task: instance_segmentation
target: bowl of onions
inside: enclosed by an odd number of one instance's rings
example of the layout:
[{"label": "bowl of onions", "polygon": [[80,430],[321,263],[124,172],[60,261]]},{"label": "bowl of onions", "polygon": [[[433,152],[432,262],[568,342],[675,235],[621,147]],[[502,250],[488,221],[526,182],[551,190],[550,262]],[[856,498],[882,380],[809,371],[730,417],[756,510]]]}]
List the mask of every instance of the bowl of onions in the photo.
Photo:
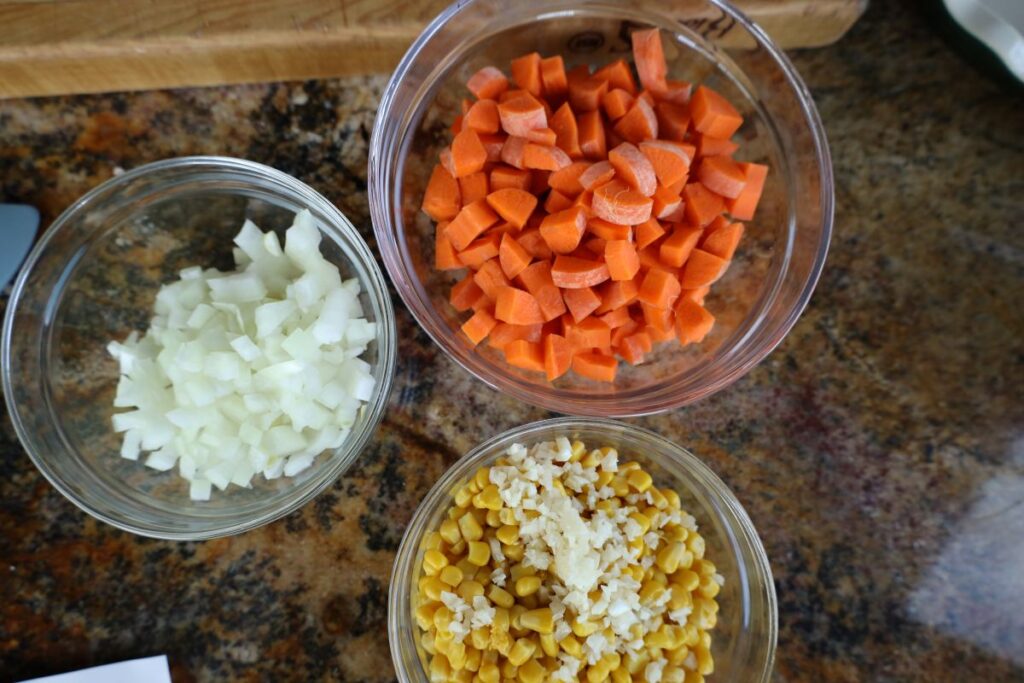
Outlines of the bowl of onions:
[{"label": "bowl of onions", "polygon": [[324,197],[290,176],[253,162],[221,157],[189,157],[156,162],[107,180],[68,208],[40,239],[15,282],[5,315],[0,356],[4,395],[17,435],[36,466],[59,491],[92,516],[123,529],[150,537],[193,540],[241,533],[296,510],[334,482],[349,467],[375,431],[387,402],[395,365],[395,321],[386,283],[370,250],[352,224]]}]

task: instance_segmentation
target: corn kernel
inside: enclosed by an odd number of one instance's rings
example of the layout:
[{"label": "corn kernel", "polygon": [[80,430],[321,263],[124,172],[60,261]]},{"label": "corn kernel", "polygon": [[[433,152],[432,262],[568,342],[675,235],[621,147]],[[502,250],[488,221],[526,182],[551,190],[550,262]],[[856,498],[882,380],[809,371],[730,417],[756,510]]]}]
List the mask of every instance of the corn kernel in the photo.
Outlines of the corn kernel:
[{"label": "corn kernel", "polygon": [[609,676],[609,668],[602,662],[598,662],[598,663],[588,668],[585,676],[588,683],[601,683]]},{"label": "corn kernel", "polygon": [[495,510],[488,510],[486,516],[486,522],[487,526],[494,529],[499,528],[502,524],[500,519],[500,515],[499,511]]},{"label": "corn kernel", "polygon": [[645,514],[638,512],[634,512],[628,516],[639,526],[641,535],[646,533],[650,530],[651,524],[651,520]]},{"label": "corn kernel", "polygon": [[428,532],[424,537],[421,546],[424,550],[441,550],[443,539],[438,532]]},{"label": "corn kernel", "polygon": [[540,577],[534,575],[520,577],[515,583],[515,594],[521,597],[532,595],[538,591],[542,582]]},{"label": "corn kernel", "polygon": [[439,576],[441,581],[452,587],[458,586],[463,581],[463,573],[457,566],[448,565],[441,570]]},{"label": "corn kernel", "polygon": [[422,636],[420,641],[424,651],[431,655],[437,654],[433,632],[428,630]]},{"label": "corn kernel", "polygon": [[459,508],[469,508],[474,493],[468,485],[464,485],[458,489],[454,496],[454,503]]},{"label": "corn kernel", "polygon": [[612,683],[631,683],[632,679],[628,671],[625,667],[618,667],[620,668],[613,669],[611,673],[611,679]]},{"label": "corn kernel", "polygon": [[423,587],[423,594],[429,599],[435,601],[440,601],[441,593],[447,591],[449,587],[441,581],[436,577],[430,577]]},{"label": "corn kernel", "polygon": [[501,509],[502,503],[497,485],[489,484],[473,497],[472,504],[477,508],[497,511]]},{"label": "corn kernel", "polygon": [[449,646],[446,654],[452,669],[457,670],[463,669],[466,662],[466,645],[462,642],[452,642]]},{"label": "corn kernel", "polygon": [[508,661],[515,666],[518,667],[525,663],[534,653],[536,649],[535,643],[528,638],[518,638],[506,656]]},{"label": "corn kernel", "polygon": [[491,636],[489,627],[479,627],[471,631],[470,637],[470,641],[474,648],[481,650],[487,649],[489,645]]},{"label": "corn kernel", "polygon": [[705,683],[705,678],[699,672],[695,671],[687,671],[685,675],[684,683]]},{"label": "corn kernel", "polygon": [[637,470],[631,471],[627,476],[627,480],[630,486],[642,494],[649,489],[650,489],[653,483],[652,477],[646,472],[637,468]]},{"label": "corn kernel", "polygon": [[701,675],[708,676],[714,672],[714,665],[712,657],[709,650],[703,646],[699,646],[694,650],[697,661],[697,669]]},{"label": "corn kernel", "polygon": [[642,604],[647,604],[659,598],[666,590],[664,586],[654,581],[646,581],[641,586],[639,593],[639,597]]},{"label": "corn kernel", "polygon": [[415,618],[419,627],[423,630],[428,630],[433,623],[433,614],[439,606],[436,602],[430,602],[419,605],[415,611]]},{"label": "corn kernel", "polygon": [[458,586],[456,592],[466,603],[471,603],[474,597],[484,595],[484,588],[482,584],[472,579],[464,579]]},{"label": "corn kernel", "polygon": [[465,558],[478,567],[482,567],[490,561],[491,557],[491,547],[482,541],[474,541],[469,544],[469,550]]},{"label": "corn kernel", "polygon": [[501,666],[501,671],[504,681],[514,681],[517,675],[518,667],[510,662],[506,660]]},{"label": "corn kernel", "polygon": [[481,664],[478,674],[481,683],[500,683],[500,674],[498,666],[492,663]]},{"label": "corn kernel", "polygon": [[518,525],[506,525],[499,527],[495,534],[497,538],[502,544],[513,545],[519,541],[519,529]]},{"label": "corn kernel", "polygon": [[429,674],[429,679],[431,683],[447,683],[448,679],[451,674],[451,669],[449,661],[445,655],[437,654],[432,657],[430,661]]},{"label": "corn kernel", "polygon": [[559,645],[552,632],[546,634],[541,634],[539,639],[541,648],[545,654],[550,657],[555,657],[559,651]]},{"label": "corn kernel", "polygon": [[685,673],[680,667],[667,667],[663,670],[661,679],[662,683],[684,683],[685,679]]},{"label": "corn kernel", "polygon": [[658,553],[656,557],[656,563],[659,569],[668,574],[674,573],[677,570],[685,548],[684,544],[680,542],[672,542],[664,546]]},{"label": "corn kernel", "polygon": [[491,640],[491,647],[502,655],[507,656],[514,642],[508,632],[494,632],[492,629]]},{"label": "corn kernel", "polygon": [[503,525],[516,525],[517,521],[515,515],[515,511],[511,508],[507,508],[503,507],[499,512],[499,517]]},{"label": "corn kernel", "polygon": [[672,633],[663,626],[656,631],[650,632],[644,637],[644,645],[650,648],[669,649],[673,646]]},{"label": "corn kernel", "polygon": [[447,630],[452,618],[450,610],[446,607],[442,605],[435,610],[433,616],[432,621],[435,628],[439,631],[443,631]]},{"label": "corn kernel", "polygon": [[650,655],[645,651],[635,654],[627,654],[623,659],[623,663],[631,675],[637,675],[641,673],[650,661]]},{"label": "corn kernel", "polygon": [[687,540],[687,547],[692,552],[695,559],[703,559],[705,552],[705,542],[702,536],[698,534],[694,534]]},{"label": "corn kernel", "polygon": [[679,495],[675,490],[669,488],[661,489],[661,493],[667,500],[670,508],[677,510],[681,510],[681,501]]},{"label": "corn kernel", "polygon": [[570,462],[577,462],[585,455],[586,449],[585,444],[578,440],[571,443],[571,451]]},{"label": "corn kernel", "polygon": [[709,599],[714,599],[720,591],[721,586],[715,581],[713,577],[703,577],[700,582],[698,589],[698,593],[703,597]]},{"label": "corn kernel", "polygon": [[690,592],[683,586],[677,583],[672,583],[669,588],[671,595],[669,602],[669,606],[670,610],[677,610],[692,605],[692,597]]},{"label": "corn kernel", "polygon": [[488,593],[488,598],[495,604],[508,609],[512,608],[515,602],[513,596],[497,585],[492,585]]},{"label": "corn kernel", "polygon": [[446,543],[451,544],[458,542],[461,538],[461,534],[459,530],[458,525],[454,520],[449,519],[444,521],[441,523],[439,533]]},{"label": "corn kernel", "polygon": [[502,544],[502,550],[507,559],[517,562],[521,561],[525,555],[525,547],[521,544],[516,544],[507,546]]},{"label": "corn kernel", "polygon": [[669,525],[665,530],[668,540],[684,542],[689,538],[689,531],[684,527],[677,525]]},{"label": "corn kernel", "polygon": [[621,663],[621,655],[616,652],[610,652],[602,657],[601,661],[608,667],[610,672],[620,667]]},{"label": "corn kernel", "polygon": [[495,608],[495,613],[492,622],[492,629],[501,632],[506,632],[509,630],[511,623],[511,617],[508,609],[499,606]]},{"label": "corn kernel", "polygon": [[599,625],[595,623],[576,619],[572,626],[572,630],[575,635],[581,638],[586,638],[595,632],[599,629]]},{"label": "corn kernel", "polygon": [[621,474],[617,474],[610,483],[610,485],[616,496],[623,498],[628,495],[630,491],[628,482]]},{"label": "corn kernel", "polygon": [[629,461],[624,463],[619,466],[619,472],[627,475],[631,472],[641,470],[641,466],[639,462],[635,461]]},{"label": "corn kernel", "polygon": [[468,542],[479,541],[483,535],[483,528],[477,520],[472,514],[466,514],[459,518],[458,523],[463,539]]},{"label": "corn kernel", "polygon": [[475,672],[478,671],[481,661],[481,651],[471,646],[466,648],[466,659],[463,671]]},{"label": "corn kernel", "polygon": [[481,490],[490,483],[490,467],[481,467],[475,474],[473,480]]},{"label": "corn kernel", "polygon": [[520,666],[517,673],[518,679],[522,683],[541,683],[544,679],[547,672],[535,659],[531,659]]},{"label": "corn kernel", "polygon": [[517,637],[522,635],[526,635],[525,630],[522,626],[521,621],[521,615],[527,611],[527,609],[523,604],[514,604],[510,610],[510,624],[512,632],[523,632],[521,633],[516,633]]},{"label": "corn kernel", "polygon": [[668,508],[668,501],[658,488],[650,487],[649,492],[654,506],[660,510],[664,510]]},{"label": "corn kernel", "polygon": [[522,615],[521,620],[522,626],[533,631],[543,634],[549,634],[553,632],[554,625],[552,612],[550,608],[545,607],[528,611]]},{"label": "corn kernel", "polygon": [[424,553],[423,564],[424,573],[430,576],[436,575],[444,567],[448,565],[448,558],[439,550],[428,550]]}]

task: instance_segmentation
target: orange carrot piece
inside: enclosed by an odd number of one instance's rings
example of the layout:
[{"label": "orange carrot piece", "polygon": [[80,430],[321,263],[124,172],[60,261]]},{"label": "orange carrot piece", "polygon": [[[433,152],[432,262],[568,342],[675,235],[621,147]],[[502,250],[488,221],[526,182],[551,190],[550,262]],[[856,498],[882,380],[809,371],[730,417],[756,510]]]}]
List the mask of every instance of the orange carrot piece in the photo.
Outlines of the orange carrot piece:
[{"label": "orange carrot piece", "polygon": [[620,356],[627,362],[632,365],[637,365],[643,362],[647,353],[651,351],[653,347],[653,343],[650,336],[645,332],[638,332],[624,337],[616,348]]},{"label": "orange carrot piece", "polygon": [[464,268],[464,266],[459,260],[457,252],[451,244],[444,232],[448,224],[447,222],[437,223],[435,237],[435,267],[439,270],[455,270]]},{"label": "orange carrot piece", "polygon": [[744,171],[737,163],[727,156],[711,156],[702,159],[697,172],[697,178],[707,188],[728,199],[736,199],[741,195],[746,184],[746,175]]},{"label": "orange carrot piece", "polygon": [[556,145],[572,158],[578,158],[583,156],[583,152],[580,146],[578,125],[577,120],[568,103],[563,103],[555,112],[549,121],[550,128],[556,132]]},{"label": "orange carrot piece", "polygon": [[564,168],[554,172],[548,177],[548,183],[553,191],[557,191],[568,197],[574,197],[582,193],[584,189],[580,181],[580,177],[592,166],[589,162],[577,161]]},{"label": "orange carrot piece", "polygon": [[611,279],[619,281],[632,280],[640,269],[639,257],[635,246],[632,242],[624,240],[612,240],[605,243],[604,257]]},{"label": "orange carrot piece", "polygon": [[556,146],[546,146],[534,143],[527,143],[524,149],[523,164],[526,168],[552,171],[556,171],[566,167],[571,164],[571,159],[562,149]]},{"label": "orange carrot piece", "polygon": [[635,96],[637,88],[630,66],[624,59],[618,59],[598,69],[593,75],[594,78],[606,80],[609,84],[609,88],[614,89],[621,89],[631,96]]},{"label": "orange carrot piece", "polygon": [[622,179],[635,190],[648,197],[652,196],[657,188],[657,178],[654,167],[645,154],[633,144],[625,142],[610,150],[608,160],[615,170],[618,177]]},{"label": "orange carrot piece", "polygon": [[662,93],[658,93],[659,98],[664,101],[679,104],[687,104],[690,100],[692,89],[692,85],[687,82],[668,79],[666,82],[667,86],[666,91]]},{"label": "orange carrot piece", "polygon": [[487,310],[478,310],[461,327],[462,332],[467,336],[474,347],[478,344],[491,333],[497,323],[494,317]]},{"label": "orange carrot piece", "polygon": [[486,295],[492,300],[496,299],[501,288],[509,286],[510,282],[503,272],[498,259],[492,259],[482,264],[473,277],[474,281]]},{"label": "orange carrot piece", "polygon": [[595,317],[590,317],[573,325],[566,335],[571,345],[578,349],[598,349],[604,351],[610,351],[611,341],[611,327]]},{"label": "orange carrot piece", "polygon": [[486,200],[489,206],[503,219],[520,229],[525,225],[530,216],[536,208],[538,201],[537,197],[526,190],[508,188],[494,191],[487,195]]},{"label": "orange carrot piece", "polygon": [[523,231],[517,236],[517,240],[532,257],[539,259],[549,259],[553,256],[550,249],[540,233],[539,228],[530,228]]},{"label": "orange carrot piece", "polygon": [[496,191],[504,189],[510,189],[528,190],[530,186],[530,171],[523,169],[519,169],[502,164],[496,166],[491,170],[489,185],[491,191]]},{"label": "orange carrot piece", "polygon": [[542,129],[535,129],[527,132],[526,138],[529,142],[545,146],[555,146],[557,138],[555,131],[550,128],[544,128]]},{"label": "orange carrot piece", "polygon": [[654,105],[661,138],[669,141],[682,142],[687,134],[691,118],[690,108],[686,105],[666,101],[662,101]]},{"label": "orange carrot piece", "polygon": [[692,225],[705,226],[725,210],[725,201],[721,196],[708,189],[702,184],[697,182],[687,184],[684,188],[682,194],[685,204],[685,214],[687,219]]},{"label": "orange carrot piece", "polygon": [[[628,306],[622,306],[602,315],[600,315],[598,319],[605,323],[609,328],[614,329],[618,328],[632,320]],[[566,290],[570,292],[575,290]]]},{"label": "orange carrot piece", "polygon": [[598,352],[582,352],[574,355],[572,361],[572,368],[575,373],[583,377],[603,382],[614,382],[618,363],[614,357]]},{"label": "orange carrot piece", "polygon": [[646,324],[644,331],[650,336],[653,341],[668,341],[676,337],[674,322],[674,312],[672,308],[658,308],[645,303],[641,303],[644,320]]},{"label": "orange carrot piece", "polygon": [[461,198],[458,181],[440,164],[436,164],[433,169],[425,191],[421,207],[423,211],[436,221],[446,221],[455,218],[461,207]]},{"label": "orange carrot piece", "polygon": [[702,286],[712,284],[722,276],[728,267],[729,261],[701,249],[694,249],[683,268],[681,278],[681,286],[687,289],[695,289]]},{"label": "orange carrot piece", "polygon": [[498,69],[492,66],[488,66],[481,69],[471,76],[467,83],[467,88],[479,99],[495,99],[508,89],[508,81],[505,75]]},{"label": "orange carrot piece", "polygon": [[524,137],[509,135],[505,141],[501,151],[500,160],[518,169],[524,169],[524,156],[525,148],[528,142]]},{"label": "orange carrot piece", "polygon": [[667,91],[667,66],[659,29],[654,28],[633,32],[631,37],[634,59],[641,83],[644,88],[656,93],[661,93]]},{"label": "orange carrot piece", "polygon": [[492,211],[486,200],[481,199],[463,207],[445,229],[445,233],[454,248],[458,251],[462,251],[485,230],[498,220],[498,215]]},{"label": "orange carrot piece", "polygon": [[683,298],[675,308],[675,315],[676,335],[682,343],[698,343],[702,341],[713,327],[715,320],[714,316],[701,305],[689,299]]},{"label": "orange carrot piece", "polygon": [[458,253],[458,260],[464,265],[476,270],[480,268],[483,263],[498,256],[500,242],[502,238],[501,234],[496,233],[486,235],[475,240],[463,250]]},{"label": "orange carrot piece", "polygon": [[532,261],[532,257],[519,243],[516,239],[509,234],[502,235],[499,247],[499,262],[507,278],[511,280],[521,273]]},{"label": "orange carrot piece", "polygon": [[479,199],[486,197],[488,193],[488,178],[487,174],[481,171],[458,179],[461,197],[463,205],[471,204]]},{"label": "orange carrot piece", "polygon": [[646,274],[640,287],[638,298],[641,302],[660,309],[670,308],[680,294],[681,288],[679,280],[670,272],[657,268],[651,268]]},{"label": "orange carrot piece", "polygon": [[616,224],[625,225],[634,225],[642,223],[650,218],[654,200],[630,188],[625,183],[616,179],[599,187],[594,190],[592,208],[595,216]]},{"label": "orange carrot piece", "polygon": [[635,277],[633,280],[621,281],[608,281],[601,286],[599,293],[602,299],[602,305],[595,311],[600,314],[608,312],[617,308],[628,306],[635,301],[639,290],[637,280]]},{"label": "orange carrot piece", "polygon": [[651,140],[640,143],[639,148],[652,165],[659,183],[665,186],[671,186],[686,178],[691,164],[691,157],[686,153],[686,149],[680,144],[664,140]]},{"label": "orange carrot piece", "polygon": [[503,349],[506,362],[516,367],[530,371],[545,372],[545,367],[543,351],[541,344],[524,340],[515,340],[505,345]]},{"label": "orange carrot piece", "polygon": [[637,98],[626,114],[617,121],[614,126],[614,131],[624,139],[635,144],[658,137],[658,120],[653,108],[642,98]]},{"label": "orange carrot piece", "polygon": [[565,289],[562,293],[563,298],[575,322],[578,323],[585,319],[599,307],[601,303],[601,299],[593,289],[588,287],[577,289]]},{"label": "orange carrot piece", "polygon": [[529,293],[511,286],[498,289],[495,305],[495,316],[498,320],[515,325],[531,325],[545,322],[543,314],[536,299]]},{"label": "orange carrot piece", "polygon": [[566,312],[565,304],[561,293],[552,278],[550,261],[542,260],[533,263],[521,272],[517,279],[530,294],[537,300],[546,321],[553,320]]},{"label": "orange carrot piece", "polygon": [[548,128],[547,115],[542,103],[528,94],[524,94],[512,98],[498,104],[498,111],[501,123],[502,129],[511,136],[525,137],[530,130]]},{"label": "orange carrot piece", "polygon": [[697,245],[703,231],[698,227],[679,224],[674,230],[672,234],[662,242],[659,248],[659,257],[661,262],[674,268],[681,268]]},{"label": "orange carrot piece", "polygon": [[603,124],[600,113],[596,111],[588,111],[580,114],[577,121],[579,143],[582,153],[586,158],[602,160],[606,158],[607,154],[606,138]]},{"label": "orange carrot piece", "polygon": [[608,91],[608,80],[591,77],[571,85],[569,89],[569,101],[574,112],[588,112],[595,111],[599,108],[602,96]]},{"label": "orange carrot piece", "polygon": [[586,227],[587,217],[582,207],[577,206],[545,217],[540,226],[540,233],[552,252],[559,254],[566,254],[575,250],[579,245]]},{"label": "orange carrot piece", "polygon": [[698,155],[702,157],[717,156],[728,156],[734,153],[740,146],[728,139],[715,138],[710,136],[695,132],[692,136]]},{"label": "orange carrot piece", "polygon": [[654,246],[649,246],[645,248],[638,250],[638,256],[641,266],[641,271],[646,274],[646,271],[652,268],[667,270],[672,268],[661,262],[658,248]]},{"label": "orange carrot piece", "polygon": [[744,232],[744,224],[737,222],[715,230],[703,240],[700,246],[703,250],[727,261],[732,258]]},{"label": "orange carrot piece", "polygon": [[614,121],[619,119],[626,114],[632,105],[635,99],[630,93],[623,89],[619,88],[615,88],[604,94],[601,99],[601,105],[610,120]]},{"label": "orange carrot piece", "polygon": [[464,114],[456,116],[451,125],[450,129],[453,135],[456,135],[461,132],[462,128],[463,128]]},{"label": "orange carrot piece", "polygon": [[596,256],[603,257],[607,240],[599,237],[592,237],[584,242],[584,248]]},{"label": "orange carrot piece", "polygon": [[743,191],[739,197],[733,200],[726,200],[726,205],[730,214],[738,220],[751,220],[755,213],[762,194],[768,171],[768,166],[754,163],[741,163],[740,167],[745,172],[746,184]]},{"label": "orange carrot piece", "polygon": [[462,312],[466,311],[474,307],[481,298],[488,298],[475,282],[472,275],[467,275],[452,287],[449,298],[450,303],[457,311]]},{"label": "orange carrot piece", "polygon": [[563,59],[560,55],[542,59],[540,63],[540,74],[544,96],[549,99],[559,99],[565,96],[568,91],[568,82]]},{"label": "orange carrot piece", "polygon": [[537,51],[512,60],[510,69],[513,82],[521,89],[525,90],[535,96],[540,96],[542,92],[541,63],[541,58]]},{"label": "orange carrot piece", "polygon": [[693,116],[694,126],[698,132],[717,138],[726,139],[732,136],[743,123],[743,119],[735,108],[727,99],[717,92],[701,84],[696,90],[691,99],[690,108]]},{"label": "orange carrot piece", "polygon": [[710,285],[705,285],[694,289],[682,289],[680,296],[680,300],[684,298],[688,299],[696,303],[703,305],[706,296],[710,290]]},{"label": "orange carrot piece", "polygon": [[451,160],[454,171],[453,175],[458,178],[478,172],[482,170],[487,160],[487,152],[482,143],[477,132],[471,129],[467,128],[454,137],[451,146]]},{"label": "orange carrot piece", "polygon": [[666,219],[683,214],[685,207],[682,206],[682,199],[679,192],[674,191],[670,188],[658,185],[657,189],[652,197],[653,201],[652,214],[659,219]]},{"label": "orange carrot piece", "polygon": [[608,161],[599,161],[592,164],[580,175],[579,180],[582,187],[586,190],[591,190],[610,181],[615,176],[615,170]]},{"label": "orange carrot piece", "polygon": [[610,278],[606,264],[597,261],[559,254],[555,259],[554,264],[551,269],[551,274],[554,284],[561,288],[576,289],[594,286]]},{"label": "orange carrot piece", "polygon": [[497,104],[494,100],[486,99],[475,101],[463,118],[463,125],[473,129],[480,133],[497,133],[500,127],[500,121],[498,113]]},{"label": "orange carrot piece", "polygon": [[[487,155],[487,160],[488,164],[496,163],[501,161],[501,151],[508,136],[502,132],[492,134],[488,133],[479,133],[480,140],[483,145]],[[484,170],[489,170],[486,165]]]},{"label": "orange carrot piece", "polygon": [[653,217],[636,226],[636,240],[638,249],[644,249],[658,240],[665,234],[665,230],[656,218]]},{"label": "orange carrot piece", "polygon": [[587,222],[587,227],[590,232],[596,236],[607,241],[616,240],[631,240],[632,236],[632,228],[627,225],[622,225],[614,224],[599,218],[592,218]]},{"label": "orange carrot piece", "polygon": [[552,333],[545,336],[542,343],[544,359],[544,368],[548,381],[552,381],[565,374],[570,368],[573,354],[572,349],[564,336]]},{"label": "orange carrot piece", "polygon": [[504,323],[499,321],[490,333],[488,341],[489,346],[499,349],[503,349],[507,344],[519,340],[524,340],[533,343],[541,342],[543,326],[539,324],[526,326]]},{"label": "orange carrot piece", "polygon": [[573,198],[567,196],[556,190],[552,189],[549,192],[544,204],[544,210],[549,213],[557,213],[572,208],[574,204]]}]

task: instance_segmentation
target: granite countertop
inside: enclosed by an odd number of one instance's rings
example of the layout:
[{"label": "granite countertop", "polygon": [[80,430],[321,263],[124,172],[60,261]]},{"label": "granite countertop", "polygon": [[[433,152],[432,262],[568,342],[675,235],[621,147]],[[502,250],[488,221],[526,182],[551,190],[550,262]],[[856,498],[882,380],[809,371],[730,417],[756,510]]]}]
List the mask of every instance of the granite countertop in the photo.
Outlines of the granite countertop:
[{"label": "granite countertop", "polygon": [[[878,2],[852,33],[835,46],[791,55],[815,97],[830,137],[836,176],[836,227],[829,260],[813,301],[790,335],[764,363],[727,390],[690,408],[634,421],[686,445],[718,472],[742,502],[762,535],[777,580],[780,626],[776,681],[1024,680],[1024,242],[1024,98],[1009,94],[955,57],[905,4]],[[377,436],[347,475],[313,503],[288,518],[242,536],[203,543],[169,543],[133,537],[90,519],[49,486],[23,453],[5,414],[0,425],[0,680],[14,680],[146,655],[168,653],[174,680],[394,680],[384,625],[388,576],[399,539],[420,498],[448,465],[483,438],[547,414],[504,397],[475,381],[440,352],[399,304],[400,358],[391,405]],[[163,157],[226,153],[270,164],[316,187],[341,208],[373,243],[366,198],[366,148],[384,77],[0,102],[0,199],[37,205],[46,225],[74,199],[116,171]]]}]

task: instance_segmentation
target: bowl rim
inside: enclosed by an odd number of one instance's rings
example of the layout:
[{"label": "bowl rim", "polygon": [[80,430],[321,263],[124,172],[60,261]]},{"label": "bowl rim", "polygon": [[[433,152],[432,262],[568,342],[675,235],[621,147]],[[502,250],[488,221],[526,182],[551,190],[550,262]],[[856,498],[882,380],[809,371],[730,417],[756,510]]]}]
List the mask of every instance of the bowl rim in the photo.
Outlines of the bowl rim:
[{"label": "bowl rim", "polygon": [[[261,163],[235,157],[212,155],[197,155],[170,158],[147,163],[109,178],[92,188],[63,210],[38,240],[22,265],[11,290],[0,334],[0,373],[6,408],[22,448],[45,479],[78,508],[92,517],[117,528],[140,536],[165,540],[189,541],[204,540],[239,534],[273,522],[301,508],[333,484],[355,461],[375,433],[389,403],[396,368],[397,348],[396,320],[387,283],[368,245],[345,214],[316,190],[293,176]],[[88,501],[76,496],[48,465],[45,458],[30,447],[29,430],[22,418],[14,397],[14,383],[11,373],[11,351],[15,317],[30,275],[51,242],[70,220],[85,210],[98,198],[115,188],[156,172],[179,169],[187,173],[191,167],[203,172],[241,172],[259,176],[276,184],[299,201],[314,206],[332,222],[320,231],[333,240],[332,230],[346,235],[368,276],[368,293],[380,301],[382,317],[376,341],[380,358],[379,390],[373,403],[363,404],[368,416],[361,430],[350,435],[353,439],[344,456],[331,465],[316,485],[282,505],[241,522],[229,522],[201,531],[170,531],[111,517],[97,509]]]},{"label": "bowl rim", "polygon": [[[528,404],[566,415],[621,418],[659,414],[696,402],[728,387],[763,361],[787,336],[809,303],[824,267],[833,230],[835,193],[833,167],[826,132],[811,93],[788,57],[764,31],[728,0],[703,0],[717,8],[751,34],[777,64],[795,95],[812,138],[820,185],[819,200],[821,208],[820,234],[812,265],[788,314],[776,326],[775,331],[754,353],[749,353],[731,370],[686,396],[666,399],[652,405],[637,405],[616,401],[614,393],[596,399],[593,395],[567,400],[546,390],[532,390],[517,380],[501,381],[509,375],[489,361],[472,362],[472,356],[462,357],[455,349],[457,335],[439,325],[435,330],[430,310],[421,310],[419,298],[414,292],[419,286],[403,284],[406,269],[399,249],[380,248],[382,259],[399,295],[421,328],[459,367],[494,390],[510,395]],[[394,242],[389,233],[388,207],[394,202],[394,197],[375,198],[384,177],[389,165],[385,158],[386,121],[405,78],[427,43],[453,18],[470,7],[488,0],[457,0],[440,12],[424,29],[403,56],[385,87],[371,136],[368,174],[371,218],[378,245],[388,245]],[[553,17],[570,6],[618,9],[604,0],[523,0],[548,9]],[[647,6],[630,9],[631,14],[670,19],[666,14]],[[425,302],[423,309],[434,309],[430,302]],[[600,403],[600,410],[588,409]]]},{"label": "bowl rim", "polygon": [[531,444],[533,435],[554,429],[570,431],[574,429],[624,433],[654,444],[658,451],[681,467],[712,494],[735,518],[735,524],[725,524],[728,530],[740,536],[751,554],[751,563],[743,567],[745,571],[756,573],[763,585],[763,595],[767,612],[767,645],[757,664],[761,670],[760,678],[749,679],[751,683],[767,683],[773,671],[778,639],[778,602],[771,565],[762,540],[747,512],[734,493],[710,467],[686,448],[651,430],[631,423],[603,417],[565,416],[535,421],[513,427],[489,438],[473,447],[449,466],[424,495],[409,521],[398,547],[389,578],[387,620],[389,648],[398,679],[402,683],[414,682],[401,657],[401,642],[408,628],[417,629],[414,623],[401,623],[406,604],[412,595],[412,589],[402,577],[413,571],[420,540],[427,531],[426,522],[437,506],[445,502],[454,483],[486,460],[499,457],[502,452],[493,450],[502,442],[521,439]]}]

